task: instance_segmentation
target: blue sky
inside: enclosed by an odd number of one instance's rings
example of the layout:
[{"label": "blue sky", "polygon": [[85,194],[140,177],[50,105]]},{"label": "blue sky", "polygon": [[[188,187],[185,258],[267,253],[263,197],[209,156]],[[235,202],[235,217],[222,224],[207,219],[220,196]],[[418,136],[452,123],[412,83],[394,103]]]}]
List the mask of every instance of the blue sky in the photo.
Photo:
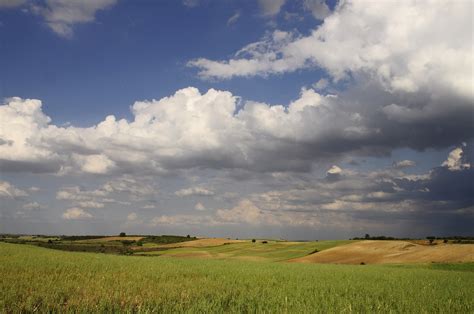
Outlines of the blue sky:
[{"label": "blue sky", "polygon": [[[0,91],[0,98],[16,96],[43,99],[45,112],[60,123],[70,122],[80,126],[98,122],[104,116],[112,112],[120,117],[130,117],[129,107],[135,100],[160,98],[166,96],[181,88],[195,86],[202,90],[213,88],[231,91],[235,94],[248,99],[276,104],[285,104],[298,97],[300,87],[313,84],[323,73],[316,68],[287,76],[275,76],[263,78],[237,79],[230,81],[204,81],[197,78],[194,70],[185,66],[189,60],[203,56],[215,59],[228,57],[247,43],[256,41],[266,32],[271,32],[273,28],[268,26],[270,19],[262,17],[258,3],[251,1],[238,2],[232,1],[211,1],[195,7],[188,7],[177,1],[120,1],[111,8],[98,11],[94,22],[74,25],[74,36],[64,39],[47,27],[41,17],[17,9],[1,10],[0,36],[5,47],[2,51],[2,85]],[[296,29],[304,34],[318,23],[307,13],[302,23],[297,23],[280,18],[279,28]],[[227,25],[228,19],[238,12],[240,16],[233,24]]]},{"label": "blue sky", "polygon": [[230,0],[132,1],[0,0],[0,232],[45,233],[176,233],[231,237],[276,237],[296,239],[345,238],[369,234],[412,236],[468,234],[474,220],[473,150],[472,29],[472,2],[453,3],[408,1],[398,4],[388,2],[303,0],[271,0],[240,1]]}]

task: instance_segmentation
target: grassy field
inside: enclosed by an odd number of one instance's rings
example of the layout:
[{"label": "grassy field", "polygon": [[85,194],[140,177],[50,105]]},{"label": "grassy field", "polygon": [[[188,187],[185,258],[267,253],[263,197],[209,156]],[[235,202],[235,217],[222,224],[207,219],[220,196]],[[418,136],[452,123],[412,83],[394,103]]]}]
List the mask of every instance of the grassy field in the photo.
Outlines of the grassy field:
[{"label": "grassy field", "polygon": [[474,264],[445,265],[435,264],[402,266],[294,264],[288,263],[261,263],[237,260],[214,260],[127,256],[59,251],[27,245],[0,243],[0,312],[41,311],[119,311],[205,312],[384,312],[422,313],[426,312],[465,313],[474,312]]},{"label": "grassy field", "polygon": [[249,240],[239,243],[233,243],[225,245],[205,247],[187,247],[158,251],[136,253],[135,255],[154,255],[178,257],[192,257],[201,258],[224,259],[233,259],[259,261],[282,261],[294,258],[305,256],[316,251],[320,251],[334,247],[350,243],[356,241],[345,240],[325,241],[295,242],[277,241],[269,240],[264,243],[259,239],[255,244]]},{"label": "grassy field", "polygon": [[136,250],[155,248],[171,244],[176,245],[191,241],[198,239],[197,238],[188,236],[162,235],[161,236],[151,235],[117,236],[100,236],[96,235],[78,236],[55,236],[55,237],[40,235],[33,236],[29,235],[16,235],[0,234],[0,241],[3,242],[18,244],[29,244],[52,249],[68,251],[104,253],[131,255]]}]

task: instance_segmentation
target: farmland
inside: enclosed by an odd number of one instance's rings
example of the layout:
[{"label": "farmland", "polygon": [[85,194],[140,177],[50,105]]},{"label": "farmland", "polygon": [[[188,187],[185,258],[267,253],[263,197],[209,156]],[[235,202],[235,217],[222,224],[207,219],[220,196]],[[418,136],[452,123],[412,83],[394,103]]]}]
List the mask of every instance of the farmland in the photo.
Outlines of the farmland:
[{"label": "farmland", "polygon": [[[264,250],[280,251],[275,246],[284,244],[274,243],[260,244],[264,249],[258,254],[265,262],[232,258],[233,252],[224,260],[192,257],[136,256],[60,251],[29,245],[0,243],[0,312],[37,311],[103,311],[224,312],[431,312],[472,312],[474,308],[474,263],[443,264],[437,263],[402,265],[347,265],[270,262],[283,259],[281,255],[292,256],[301,254],[296,252],[288,252],[273,256]],[[242,256],[249,256],[251,242],[245,242],[202,248],[194,248],[194,252],[201,250],[216,254],[223,254],[222,249],[236,245],[241,246]],[[302,242],[300,252],[307,252],[303,245],[315,246]],[[168,256],[177,255],[167,250]]]}]

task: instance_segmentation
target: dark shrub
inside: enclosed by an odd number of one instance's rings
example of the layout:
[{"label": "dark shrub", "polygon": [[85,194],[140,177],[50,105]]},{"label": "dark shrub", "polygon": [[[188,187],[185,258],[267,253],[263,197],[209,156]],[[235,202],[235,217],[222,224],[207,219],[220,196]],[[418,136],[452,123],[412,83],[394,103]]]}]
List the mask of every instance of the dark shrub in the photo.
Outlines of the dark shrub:
[{"label": "dark shrub", "polygon": [[267,244],[269,242],[265,241],[262,241],[262,244]]},{"label": "dark shrub", "polygon": [[125,237],[126,235],[126,233],[124,232],[122,232],[118,235],[121,237]]},{"label": "dark shrub", "polygon": [[255,243],[256,241],[256,239],[252,239],[252,243]]},{"label": "dark shrub", "polygon": [[365,262],[361,262],[360,265],[365,265]]}]

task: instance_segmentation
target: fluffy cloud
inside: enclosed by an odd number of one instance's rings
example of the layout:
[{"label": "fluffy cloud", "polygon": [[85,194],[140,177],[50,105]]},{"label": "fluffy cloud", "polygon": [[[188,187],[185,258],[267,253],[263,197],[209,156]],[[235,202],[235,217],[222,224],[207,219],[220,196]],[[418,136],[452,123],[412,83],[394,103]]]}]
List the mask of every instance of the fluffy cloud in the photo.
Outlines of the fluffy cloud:
[{"label": "fluffy cloud", "polygon": [[80,207],[85,208],[104,208],[104,204],[99,202],[93,201],[83,201],[78,203]]},{"label": "fluffy cloud", "polygon": [[237,223],[256,224],[267,223],[273,224],[277,223],[271,219],[273,217],[266,215],[256,206],[249,200],[245,199],[240,201],[236,206],[230,209],[217,209],[216,215],[221,221],[228,222]]},{"label": "fluffy cloud", "polygon": [[[56,195],[56,199],[66,201],[76,208],[101,209],[112,203],[119,205],[129,205],[133,202],[139,202],[147,200],[155,194],[156,190],[153,184],[149,183],[149,179],[147,178],[141,180],[133,178],[129,176],[122,176],[108,181],[102,185],[95,189],[84,189],[78,186],[64,187],[57,191]],[[128,201],[120,201],[122,197],[126,197]]]},{"label": "fluffy cloud", "polygon": [[131,222],[136,221],[138,216],[137,215],[135,212],[130,213],[127,217],[127,221]]},{"label": "fluffy cloud", "polygon": [[106,156],[99,154],[89,155],[85,156],[76,154],[72,156],[76,161],[76,162],[80,167],[83,172],[95,174],[103,174],[111,171],[115,167],[115,163]]},{"label": "fluffy cloud", "polygon": [[[398,169],[390,168],[386,170],[366,172],[348,171],[341,169],[337,177],[327,178],[313,178],[297,184],[287,185],[281,190],[274,190],[249,196],[253,205],[261,210],[253,213],[266,212],[291,218],[290,222],[296,220],[290,213],[300,213],[307,221],[337,228],[351,228],[355,226],[386,225],[393,224],[426,226],[430,228],[452,224],[464,227],[474,220],[474,187],[471,183],[474,179],[474,172],[469,168],[464,168],[458,171],[449,170],[447,166],[435,168],[423,175],[411,176]],[[460,229],[455,232],[467,233],[467,229]],[[244,210],[236,210],[237,214]],[[390,232],[396,232],[392,228]]]},{"label": "fluffy cloud", "polygon": [[106,191],[102,189],[92,190],[84,190],[77,186],[72,187],[67,187],[63,188],[57,192],[56,197],[58,200],[62,200],[85,201],[90,201],[97,197],[102,197],[108,195]]},{"label": "fluffy cloud", "polygon": [[62,214],[62,218],[66,220],[81,220],[93,218],[92,214],[80,208],[75,207],[73,208],[68,209]]},{"label": "fluffy cloud", "polygon": [[73,26],[76,24],[94,22],[97,11],[105,9],[112,6],[116,3],[116,0],[96,0],[92,1],[64,0],[46,0],[44,5],[32,5],[32,11],[36,14],[42,16],[50,29],[60,36],[67,38],[73,36]]},{"label": "fluffy cloud", "polygon": [[[239,51],[236,58],[225,62],[200,59],[189,63],[202,69],[201,76],[223,78],[280,73],[316,66],[324,67],[333,81],[352,78],[348,88],[335,95],[319,93],[309,88],[302,88],[299,98],[286,105],[273,105],[243,100],[229,92],[211,89],[202,95],[196,88],[188,87],[160,100],[138,101],[132,107],[133,121],[117,120],[112,114],[98,124],[87,128],[55,126],[41,109],[41,100],[10,98],[0,109],[0,170],[11,172],[26,172],[112,174],[167,174],[191,168],[262,172],[309,172],[314,164],[320,162],[337,162],[347,154],[373,156],[388,155],[393,149],[406,147],[414,149],[441,148],[472,139],[474,132],[472,118],[474,114],[471,67],[472,63],[470,28],[472,13],[470,2],[457,2],[449,5],[439,1],[424,3],[406,1],[401,4],[374,3],[369,6],[359,1],[347,1],[341,3],[310,36],[302,37],[288,32],[276,31],[259,42],[248,45]],[[330,82],[322,80],[315,85],[317,89],[324,90]],[[185,189],[177,194],[183,196],[190,192]],[[453,153],[451,167],[457,167]],[[307,1],[307,5],[323,2]]]},{"label": "fluffy cloud", "polygon": [[[316,128],[312,138],[297,136],[291,138],[296,142],[306,142],[314,154],[320,156],[331,151],[347,151],[353,148],[374,154],[386,154],[395,147],[407,147],[419,150],[446,147],[454,143],[471,139],[474,132],[472,117],[474,113],[474,101],[472,67],[473,63],[471,26],[473,7],[472,2],[462,1],[451,4],[435,0],[421,3],[417,1],[367,3],[363,1],[341,1],[334,11],[324,19],[324,23],[307,36],[277,30],[263,37],[261,41],[249,44],[241,49],[230,60],[216,61],[203,58],[190,61],[188,65],[199,69],[199,75],[203,78],[229,79],[233,77],[265,76],[290,72],[300,69],[323,68],[334,84],[344,80],[346,88],[330,99],[329,95],[322,96],[319,106],[314,92],[307,88],[300,98],[313,99],[313,108],[307,105],[298,125],[286,125],[286,120],[264,110],[266,122],[259,126],[274,127],[275,134],[304,127],[308,131]],[[316,90],[324,90],[330,82],[324,79],[315,84]],[[253,107],[247,103],[244,113],[249,112]],[[288,113],[285,117],[291,117],[291,104]],[[304,122],[312,118],[312,125]],[[274,106],[271,111],[275,111],[279,106]],[[333,131],[322,135],[325,130]]]},{"label": "fluffy cloud", "polygon": [[10,183],[6,181],[0,181],[0,198],[5,198],[16,199],[16,198],[28,196],[27,192],[16,187]]},{"label": "fluffy cloud", "polygon": [[460,146],[451,151],[448,156],[447,160],[442,163],[442,166],[446,166],[449,170],[454,171],[458,171],[464,169],[469,169],[471,165],[470,164],[463,161],[463,150]]},{"label": "fluffy cloud", "polygon": [[433,89],[450,89],[466,97],[473,97],[471,68],[472,64],[471,27],[473,4],[469,1],[461,1],[454,3],[433,0],[428,2],[406,1],[402,3],[388,2],[380,2],[368,4],[364,1],[341,1],[333,13],[326,18],[323,24],[306,37],[300,37],[290,33],[278,31],[260,41],[246,46],[236,54],[236,58],[225,61],[213,61],[205,59],[194,60],[188,64],[200,69],[199,75],[204,78],[230,78],[234,76],[250,76],[289,72],[317,65],[327,70],[334,80],[344,79],[351,75],[366,75],[382,84],[387,90],[413,92],[428,86]]},{"label": "fluffy cloud", "polygon": [[412,167],[416,165],[416,163],[414,161],[410,160],[400,160],[402,161],[393,162],[392,167],[399,169],[404,168]]},{"label": "fluffy cloud", "polygon": [[[136,102],[132,107],[133,121],[119,120],[110,115],[97,125],[88,128],[60,127],[50,123],[51,119],[41,111],[41,102],[37,100],[14,98],[8,99],[6,104],[0,107],[0,137],[6,144],[0,145],[0,170],[11,172],[44,172],[64,174],[79,172],[97,174],[120,173],[147,173],[164,174],[181,169],[200,168],[229,169],[245,169],[259,172],[276,171],[309,171],[314,162],[337,159],[349,153],[368,155],[388,154],[393,148],[408,147],[419,149],[448,146],[453,143],[470,139],[474,133],[474,127],[470,118],[474,112],[471,102],[442,107],[439,99],[428,105],[441,109],[434,115],[422,115],[419,119],[399,121],[386,116],[385,110],[380,110],[380,96],[354,103],[349,91],[340,97],[335,95],[322,95],[311,89],[302,89],[300,97],[286,106],[265,104],[249,101],[241,104],[239,98],[226,91],[210,90],[202,95],[197,89],[190,87],[177,91],[174,95],[157,100]],[[107,188],[121,190],[118,184]],[[387,101],[392,102],[395,97],[389,96]]]},{"label": "fluffy cloud", "polygon": [[0,137],[3,143],[9,143],[0,145],[0,169],[14,171],[22,169],[34,172],[55,172],[60,170],[60,163],[56,154],[39,143],[41,141],[35,133],[46,128],[51,119],[45,115],[41,110],[41,101],[30,99],[22,99],[15,97],[6,100],[8,105],[0,106]]},{"label": "fluffy cloud", "polygon": [[25,210],[37,210],[41,208],[41,205],[37,202],[30,202],[25,204],[21,207]]},{"label": "fluffy cloud", "polygon": [[335,165],[333,165],[327,172],[328,175],[336,175],[341,173],[342,171],[343,170],[339,167]]},{"label": "fluffy cloud", "polygon": [[197,225],[209,225],[213,224],[212,217],[206,216],[199,216],[183,214],[176,215],[163,215],[155,217],[151,219],[150,226],[167,225],[184,225],[188,226]]},{"label": "fluffy cloud", "polygon": [[132,195],[135,199],[156,194],[158,191],[153,184],[149,183],[147,179],[143,178],[143,179],[134,178],[130,176],[121,176],[123,177],[116,178],[112,180],[107,181],[101,189],[107,194],[115,192],[118,193],[127,193]]},{"label": "fluffy cloud", "polygon": [[312,215],[307,213],[290,212],[282,210],[263,210],[257,206],[252,200],[246,199],[241,199],[234,207],[219,209],[214,214],[198,215],[182,214],[172,215],[162,215],[153,218],[150,223],[151,226],[164,225],[170,225],[191,226],[195,225],[202,226],[216,226],[237,225],[284,226],[282,225],[297,226],[305,226],[313,227],[319,225],[318,219],[310,219]]},{"label": "fluffy cloud", "polygon": [[200,187],[192,187],[190,188],[182,189],[175,192],[175,195],[180,197],[189,196],[213,196],[215,193],[213,191]]}]

